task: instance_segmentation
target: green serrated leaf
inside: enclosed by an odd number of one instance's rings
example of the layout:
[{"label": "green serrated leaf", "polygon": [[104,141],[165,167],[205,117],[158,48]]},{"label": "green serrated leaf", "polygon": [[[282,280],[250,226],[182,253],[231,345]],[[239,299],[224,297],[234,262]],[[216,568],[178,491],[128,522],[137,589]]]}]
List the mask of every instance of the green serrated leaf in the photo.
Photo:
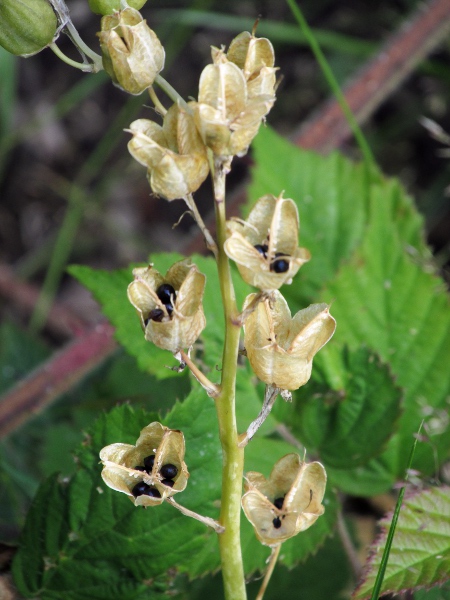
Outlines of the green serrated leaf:
[{"label": "green serrated leaf", "polygon": [[309,450],[316,450],[325,466],[337,469],[354,468],[365,464],[372,458],[381,453],[399,417],[402,392],[394,383],[388,368],[371,352],[365,347],[352,352],[345,348],[342,352],[341,363],[343,386],[339,391],[331,390],[326,381],[319,383],[314,382],[300,389],[292,406],[289,422],[295,433]]},{"label": "green serrated leaf", "polygon": [[446,584],[441,587],[436,587],[429,589],[419,590],[414,592],[414,600],[450,600],[450,584]]},{"label": "green serrated leaf", "polygon": [[[450,487],[438,487],[416,493],[404,502],[397,525],[382,588],[382,593],[400,593],[401,591],[440,584],[450,579]],[[362,581],[352,596],[356,600],[361,600],[370,596],[379,567],[390,523],[390,517],[382,521],[382,532],[372,549],[370,560]]]}]

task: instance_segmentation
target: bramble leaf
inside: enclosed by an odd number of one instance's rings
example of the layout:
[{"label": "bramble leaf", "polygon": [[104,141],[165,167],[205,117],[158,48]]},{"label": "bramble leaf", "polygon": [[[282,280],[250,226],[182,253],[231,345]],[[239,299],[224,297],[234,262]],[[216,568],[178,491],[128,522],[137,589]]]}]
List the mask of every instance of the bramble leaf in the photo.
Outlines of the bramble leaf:
[{"label": "bramble leaf", "polygon": [[[421,491],[404,501],[397,524],[382,587],[382,593],[397,593],[422,587],[440,584],[450,579],[450,487],[437,487]],[[391,515],[382,521],[382,532],[372,549],[368,566],[358,587],[352,597],[356,600],[362,600],[370,597],[371,592],[380,563],[391,519]]]}]

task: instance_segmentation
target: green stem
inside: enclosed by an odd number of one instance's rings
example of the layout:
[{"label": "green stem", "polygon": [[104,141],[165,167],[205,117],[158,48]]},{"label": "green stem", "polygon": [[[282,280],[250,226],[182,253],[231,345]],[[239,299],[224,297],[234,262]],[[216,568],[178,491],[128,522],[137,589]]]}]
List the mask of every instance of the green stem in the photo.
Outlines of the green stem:
[{"label": "green stem", "polygon": [[240,329],[235,323],[237,316],[237,309],[229,262],[223,248],[226,235],[225,188],[225,173],[220,163],[216,163],[214,171],[214,182],[218,251],[217,263],[225,318],[225,340],[223,356],[221,390],[215,403],[219,422],[219,432],[223,455],[222,490],[220,522],[225,528],[225,532],[219,536],[222,572],[226,600],[246,600],[246,592],[240,540],[240,527],[242,484],[244,460],[244,449],[238,447],[238,437],[235,410],[235,398],[236,376]]},{"label": "green stem", "polygon": [[192,110],[189,107],[185,101],[180,95],[162,76],[158,74],[155,79],[154,83],[158,85],[171,99],[174,103],[178,103],[187,113],[191,114]]},{"label": "green stem", "polygon": [[81,70],[85,72],[93,72],[93,66],[89,64],[85,63],[81,63],[73,60],[66,56],[58,47],[55,43],[51,43],[49,47],[61,60],[70,66]]}]

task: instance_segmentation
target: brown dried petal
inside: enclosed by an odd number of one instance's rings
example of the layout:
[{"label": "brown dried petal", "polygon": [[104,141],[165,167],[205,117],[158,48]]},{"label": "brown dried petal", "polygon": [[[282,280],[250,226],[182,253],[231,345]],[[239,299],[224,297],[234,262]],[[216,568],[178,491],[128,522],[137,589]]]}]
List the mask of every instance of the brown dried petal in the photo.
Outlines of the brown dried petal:
[{"label": "brown dried petal", "polygon": [[[329,313],[329,306],[325,304],[315,304],[297,313],[293,319],[290,318],[290,312],[286,301],[278,291],[274,291],[270,299],[260,302],[252,313],[247,317],[244,327],[244,342],[248,358],[255,374],[265,383],[283,389],[294,390],[305,384],[310,378],[313,358],[316,353],[332,336],[335,330],[335,320]],[[252,294],[245,300],[244,311],[256,296]]]},{"label": "brown dried petal", "polygon": [[[255,528],[255,532],[259,540],[265,545],[274,546],[279,544],[311,526],[324,511],[322,504],[326,482],[326,474],[322,465],[317,462],[308,464],[301,461],[298,455],[291,454],[282,458],[276,463],[268,480],[261,474],[254,472],[247,473],[245,486],[246,492],[242,499],[242,506],[247,517]],[[277,510],[272,501],[280,497],[284,497],[283,508]],[[277,518],[280,522],[280,527],[275,527],[273,521]]]}]

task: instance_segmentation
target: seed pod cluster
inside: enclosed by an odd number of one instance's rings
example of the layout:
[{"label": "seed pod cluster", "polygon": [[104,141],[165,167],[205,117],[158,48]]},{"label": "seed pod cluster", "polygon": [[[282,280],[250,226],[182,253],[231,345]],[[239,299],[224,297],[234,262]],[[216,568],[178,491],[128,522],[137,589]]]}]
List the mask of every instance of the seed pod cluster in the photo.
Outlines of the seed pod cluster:
[{"label": "seed pod cluster", "polygon": [[129,7],[110,15],[104,16],[101,21],[101,32],[97,34],[100,40],[104,68],[115,84],[130,94],[138,95],[153,84],[155,78],[164,67],[165,57],[165,51],[154,31],[149,27],[138,11],[133,8]]},{"label": "seed pod cluster", "polygon": [[153,422],[142,430],[135,446],[129,444],[117,443],[104,447],[100,453],[100,458],[104,466],[102,473],[102,477],[106,484],[113,489],[127,494],[136,506],[151,506],[160,504],[167,498],[185,489],[189,475],[184,459],[185,449],[184,437],[181,431],[169,429],[158,422]]},{"label": "seed pod cluster", "polygon": [[246,473],[245,493],[242,499],[242,506],[246,516],[253,525],[256,535],[261,542],[268,546],[276,546],[293,536],[310,527],[325,512],[322,503],[326,485],[326,472],[320,462],[304,463],[297,454],[292,453],[285,456],[276,463],[268,480],[262,474],[255,472]]},{"label": "seed pod cluster", "polygon": [[310,254],[308,250],[298,247],[299,223],[298,210],[293,200],[281,196],[277,197],[268,194],[258,199],[246,220],[234,219],[227,221],[227,232],[228,236],[224,246],[225,251],[230,258],[235,261],[242,278],[249,284],[265,291],[279,289],[284,283],[291,283],[293,277],[302,265],[310,259]]},{"label": "seed pod cluster", "polygon": [[146,340],[151,341],[157,346],[175,353],[193,345],[206,325],[202,302],[206,278],[188,258],[174,264],[168,271],[164,277],[152,266],[133,269],[134,281],[128,286],[128,298],[139,313]]},{"label": "seed pod cluster", "polygon": [[183,198],[187,195],[196,191],[207,177],[209,172],[209,166],[205,147],[195,126],[193,116],[182,109],[177,105],[173,105],[165,115],[162,127],[153,121],[146,119],[138,119],[129,126],[133,137],[127,146],[132,157],[148,169],[148,179],[153,192],[169,200]]},{"label": "seed pod cluster", "polygon": [[[329,306],[323,303],[311,305],[307,308],[299,311],[292,317],[287,303],[279,291],[274,291],[271,297],[259,303],[247,318],[244,327],[244,343],[251,366],[256,375],[265,383],[284,390],[295,390],[306,383],[311,375],[313,356],[327,343],[334,333],[336,325],[335,320],[329,313]],[[250,305],[255,297],[254,293],[246,298],[244,309]]]},{"label": "seed pod cluster", "polygon": [[251,142],[257,133],[261,123],[272,107],[275,100],[275,82],[274,52],[270,41],[264,38],[258,38],[247,32],[243,32],[233,40],[227,53],[216,48],[212,48],[212,63],[205,68],[200,76],[198,103],[194,106],[196,124],[204,142],[221,160],[235,155],[242,156],[246,153]]}]

